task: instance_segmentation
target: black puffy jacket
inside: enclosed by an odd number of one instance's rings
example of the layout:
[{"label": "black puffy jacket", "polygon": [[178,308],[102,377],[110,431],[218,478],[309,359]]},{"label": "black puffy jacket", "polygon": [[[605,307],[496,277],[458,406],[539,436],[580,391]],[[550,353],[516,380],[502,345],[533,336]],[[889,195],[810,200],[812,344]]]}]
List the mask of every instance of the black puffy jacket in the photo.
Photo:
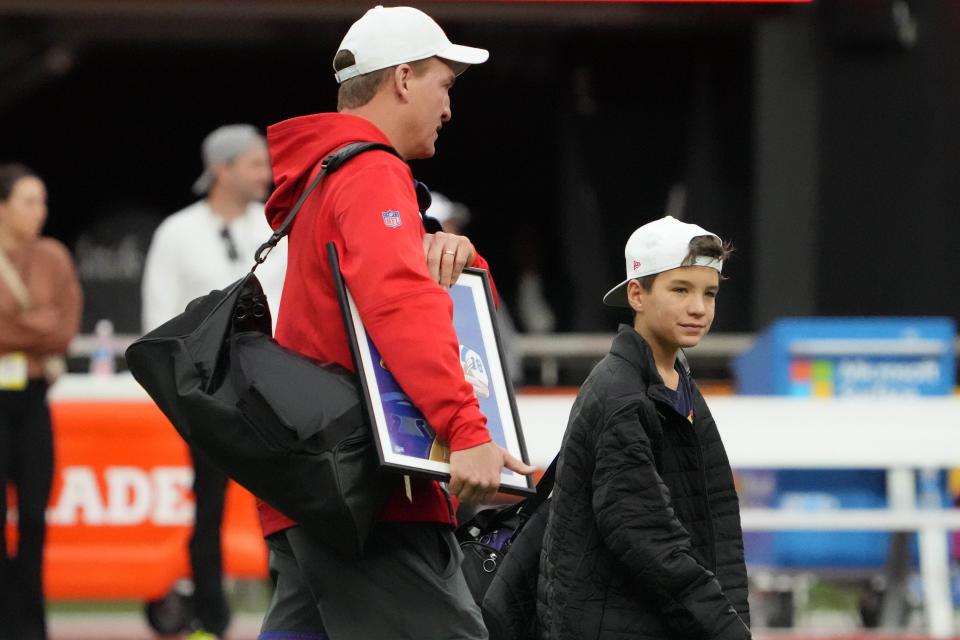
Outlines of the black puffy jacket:
[{"label": "black puffy jacket", "polygon": [[718,430],[698,389],[692,384],[695,417],[693,424],[675,412],[656,369],[649,346],[633,328],[622,324],[609,353],[593,370],[577,396],[563,442],[541,559],[541,571],[538,586],[538,613],[545,638],[552,640],[701,639],[743,640],[750,637],[746,574],[738,501],[729,464]]}]

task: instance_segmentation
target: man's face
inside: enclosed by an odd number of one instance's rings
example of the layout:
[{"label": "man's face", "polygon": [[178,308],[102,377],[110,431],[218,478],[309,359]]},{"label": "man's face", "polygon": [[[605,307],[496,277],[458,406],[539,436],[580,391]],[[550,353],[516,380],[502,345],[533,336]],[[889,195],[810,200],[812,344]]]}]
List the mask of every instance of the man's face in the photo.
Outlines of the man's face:
[{"label": "man's face", "polygon": [[437,58],[430,58],[421,64],[408,80],[408,116],[406,126],[410,150],[408,158],[431,158],[435,153],[435,144],[442,126],[452,118],[449,91],[457,78],[454,71],[444,62]]},{"label": "man's face", "polygon": [[628,297],[632,308],[636,311],[635,328],[649,341],[653,341],[666,350],[693,347],[707,334],[714,319],[716,298],[719,287],[719,274],[714,268],[699,266],[687,266],[660,273],[653,282],[650,291],[645,291],[639,284],[631,283],[628,289]]},{"label": "man's face", "polygon": [[261,202],[265,200],[268,193],[272,178],[268,152],[265,146],[258,144],[249,150],[222,165],[217,171],[217,183],[235,195],[238,199]]}]

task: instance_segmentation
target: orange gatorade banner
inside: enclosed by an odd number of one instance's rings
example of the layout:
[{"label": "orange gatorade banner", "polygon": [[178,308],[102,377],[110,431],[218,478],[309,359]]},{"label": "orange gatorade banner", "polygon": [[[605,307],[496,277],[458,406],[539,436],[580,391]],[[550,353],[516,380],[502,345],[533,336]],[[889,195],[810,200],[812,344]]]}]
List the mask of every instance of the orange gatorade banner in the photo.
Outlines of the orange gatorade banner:
[{"label": "orange gatorade banner", "polygon": [[[45,558],[45,591],[51,599],[126,599],[149,600],[164,597],[178,579],[189,576],[187,545],[193,523],[192,470],[187,447],[157,407],[151,401],[63,401],[51,401],[55,454],[54,484],[47,513],[48,534]],[[232,481],[228,490],[223,528],[224,571],[231,578],[266,578],[266,550],[257,519],[254,498]],[[8,542],[15,544],[15,527],[8,521]]]}]

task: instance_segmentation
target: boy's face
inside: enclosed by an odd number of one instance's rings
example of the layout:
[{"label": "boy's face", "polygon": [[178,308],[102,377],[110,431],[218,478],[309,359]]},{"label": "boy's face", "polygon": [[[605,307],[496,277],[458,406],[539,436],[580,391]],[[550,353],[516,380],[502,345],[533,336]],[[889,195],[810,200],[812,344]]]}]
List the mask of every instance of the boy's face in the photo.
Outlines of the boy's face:
[{"label": "boy's face", "polygon": [[628,286],[628,301],[636,313],[634,328],[649,341],[655,341],[659,347],[668,350],[692,347],[698,344],[709,330],[714,318],[716,297],[718,292],[720,275],[714,268],[700,266],[689,266],[674,269],[658,274],[648,292],[635,281],[631,281]]}]

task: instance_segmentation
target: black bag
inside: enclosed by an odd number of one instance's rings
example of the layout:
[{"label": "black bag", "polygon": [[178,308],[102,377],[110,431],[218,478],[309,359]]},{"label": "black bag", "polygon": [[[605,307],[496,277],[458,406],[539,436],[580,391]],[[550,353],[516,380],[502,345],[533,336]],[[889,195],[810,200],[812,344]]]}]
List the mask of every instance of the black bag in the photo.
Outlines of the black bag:
[{"label": "black bag", "polygon": [[555,457],[536,486],[536,495],[509,506],[483,510],[457,529],[456,534],[464,557],[462,571],[472,595],[481,609],[491,640],[515,640],[539,638],[536,610],[540,552],[547,522],[549,497],[554,484],[557,461]]},{"label": "black bag", "polygon": [[390,493],[380,466],[355,375],[335,365],[322,365],[273,341],[270,314],[265,295],[254,272],[289,229],[302,204],[326,174],[332,173],[357,154],[371,150],[395,151],[385,144],[351,143],[324,159],[319,173],[298,200],[278,230],[256,251],[256,263],[247,276],[227,287],[192,301],[183,313],[137,340],[126,351],[127,366],[187,443],[233,479],[337,551],[352,558],[361,556],[364,543]]}]

